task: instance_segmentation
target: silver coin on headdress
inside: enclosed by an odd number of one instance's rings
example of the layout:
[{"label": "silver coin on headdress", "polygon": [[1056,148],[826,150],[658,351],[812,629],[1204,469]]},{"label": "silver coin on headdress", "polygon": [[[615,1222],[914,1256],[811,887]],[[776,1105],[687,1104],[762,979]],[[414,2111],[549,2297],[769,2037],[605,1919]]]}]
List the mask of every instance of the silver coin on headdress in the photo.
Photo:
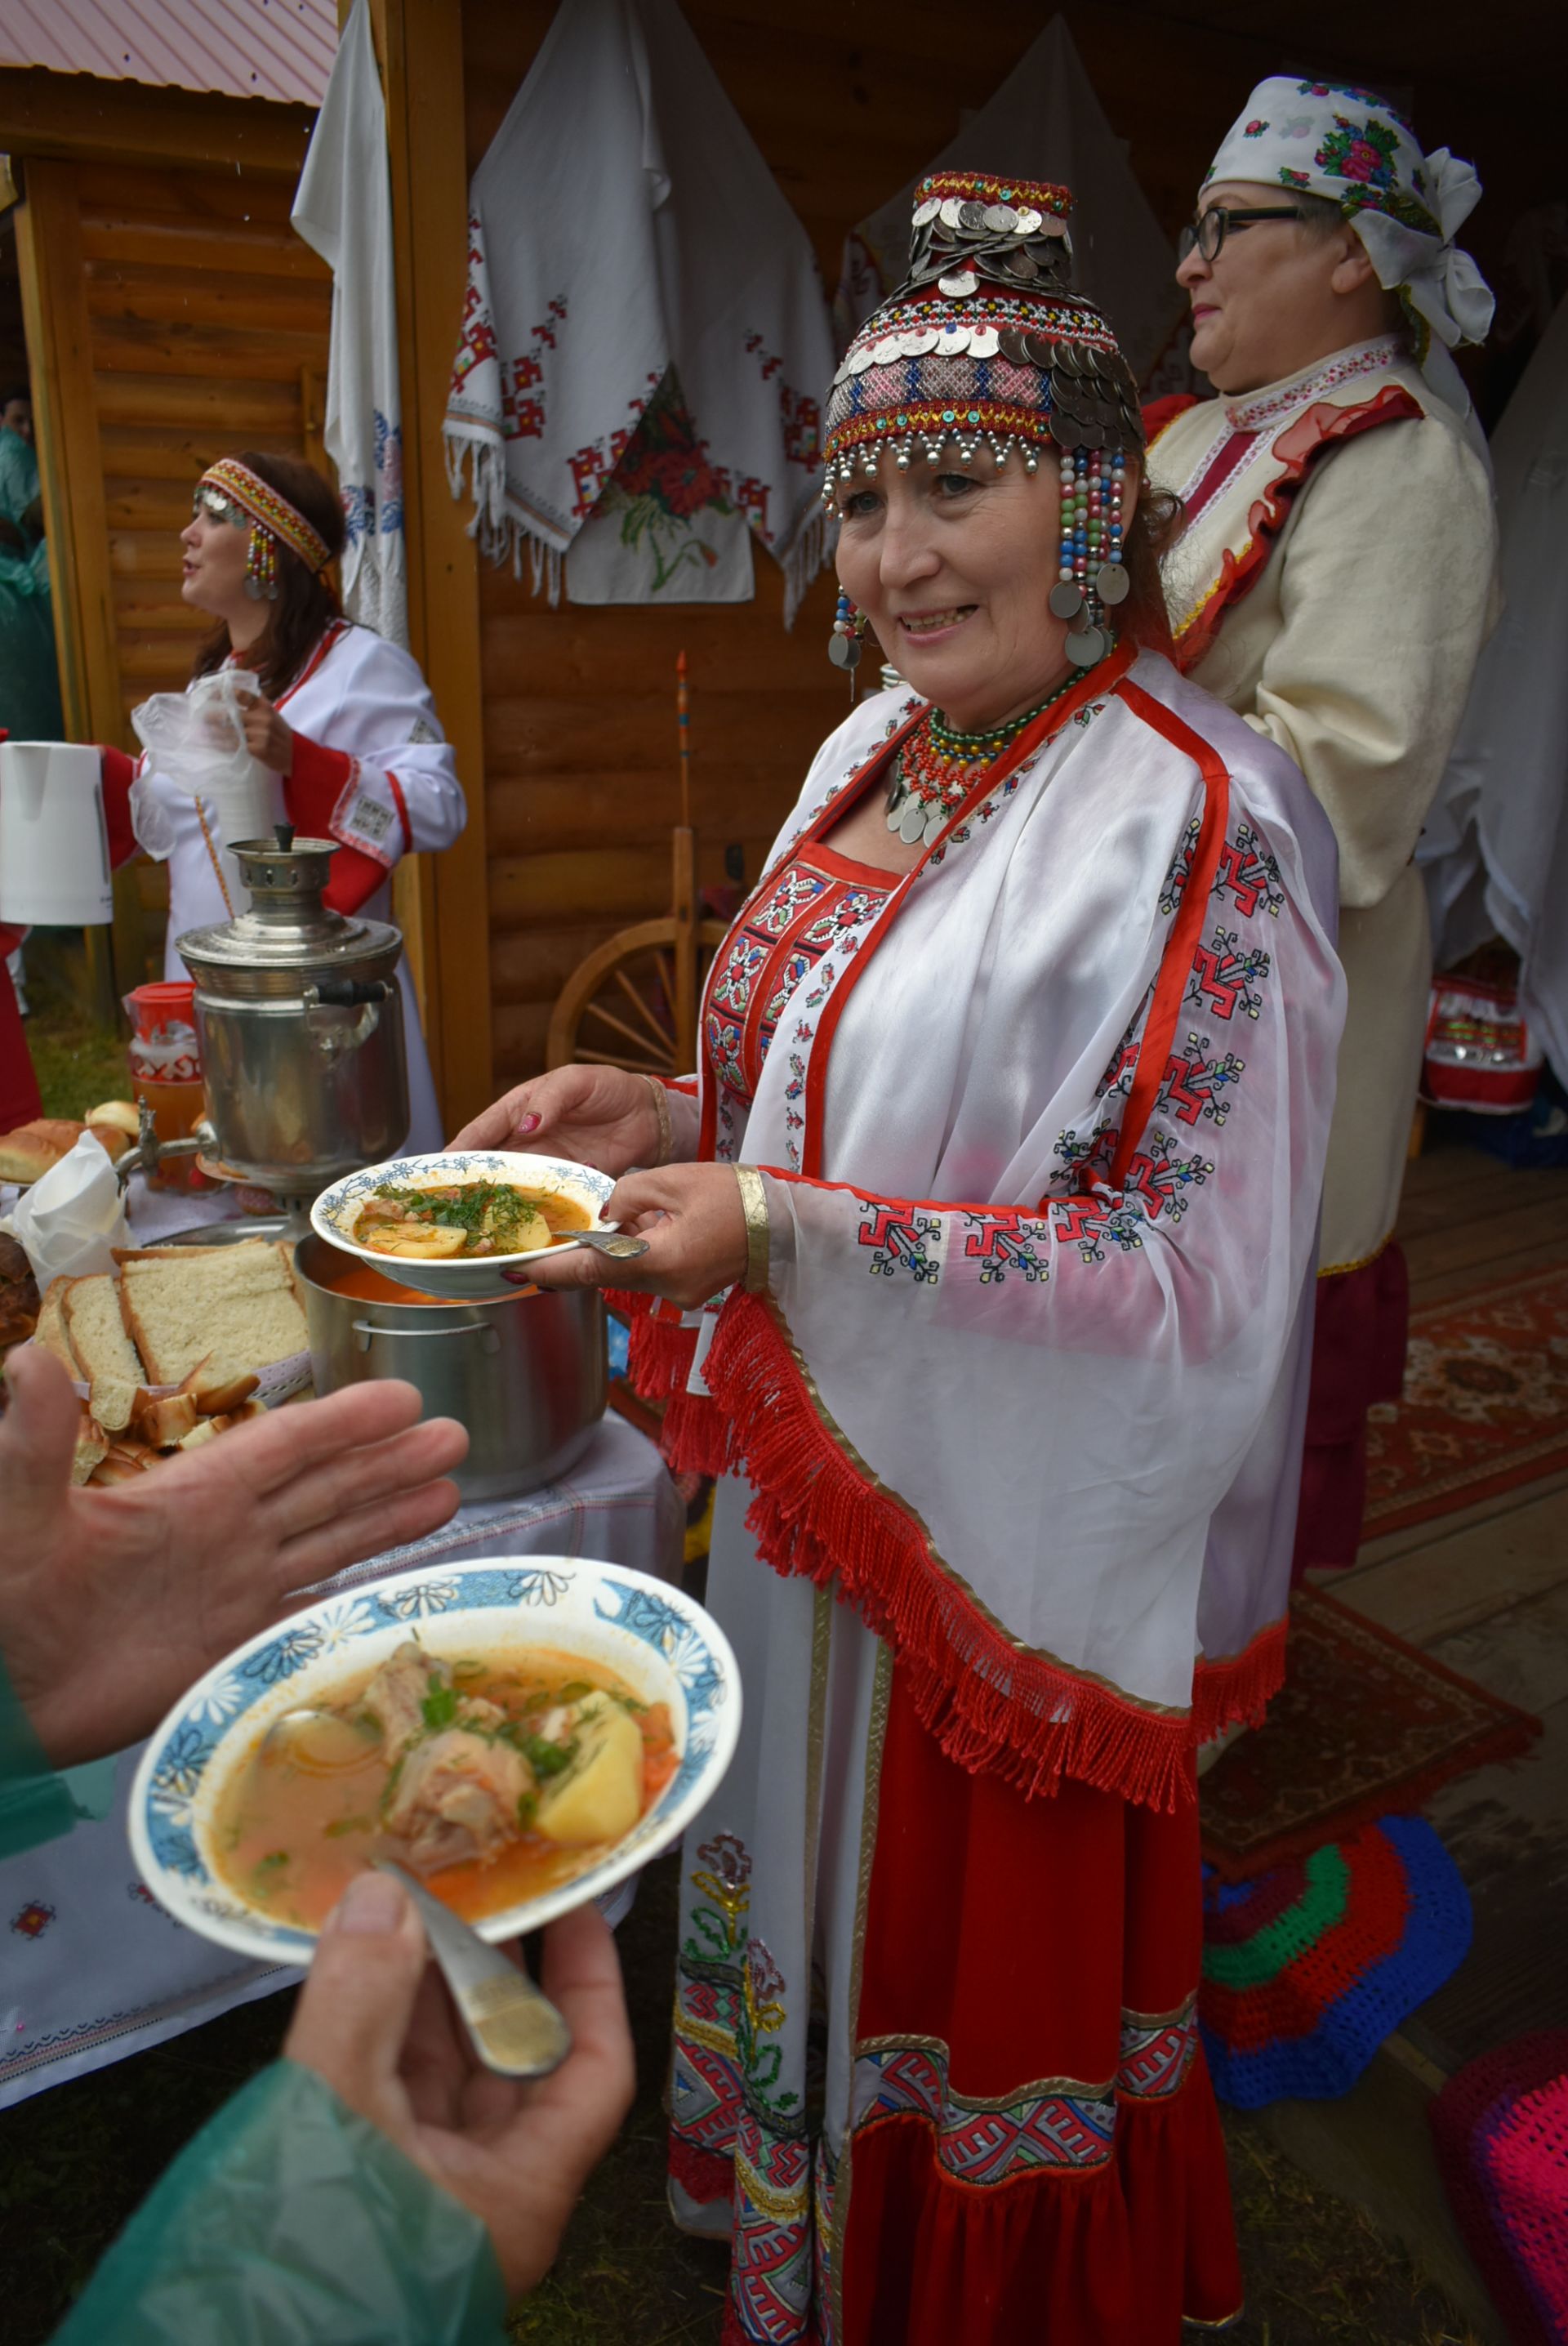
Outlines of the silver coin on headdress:
[{"label": "silver coin on headdress", "polygon": [[1000,344],[1000,336],[995,327],[977,326],[971,330],[969,340],[969,354],[977,359],[987,359],[997,355]]},{"label": "silver coin on headdress", "polygon": [[898,338],[900,352],[905,358],[919,357],[930,353],[937,348],[940,334],[935,327],[902,332]]},{"label": "silver coin on headdress", "polygon": [[1011,362],[1016,364],[1034,363],[1029,347],[1029,338],[1023,331],[1016,326],[1010,325],[999,330],[999,342],[1001,354]]},{"label": "silver coin on headdress", "polygon": [[1099,627],[1092,626],[1070,634],[1066,638],[1065,648],[1070,663],[1080,668],[1089,668],[1103,657],[1109,647],[1109,637]]},{"label": "silver coin on headdress", "polygon": [[939,290],[949,298],[965,298],[973,294],[977,289],[978,279],[971,267],[956,273],[944,275],[939,280]]},{"label": "silver coin on headdress", "polygon": [[1017,226],[1019,214],[1012,205],[1002,203],[986,206],[983,215],[983,225],[986,230],[993,234],[1011,233]]},{"label": "silver coin on headdress", "polygon": [[978,233],[984,228],[986,208],[983,203],[971,199],[960,200],[958,210],[958,226],[968,233]]},{"label": "silver coin on headdress", "polygon": [[871,346],[872,358],[878,365],[892,364],[901,354],[901,339],[895,335],[886,335]]},{"label": "silver coin on headdress", "polygon": [[960,205],[957,199],[950,198],[942,200],[939,211],[940,223],[945,228],[956,231],[960,225]]},{"label": "silver coin on headdress", "polygon": [[1024,207],[1018,211],[1015,232],[1023,236],[1032,236],[1041,230],[1044,215],[1033,207]]},{"label": "silver coin on headdress", "polygon": [[925,227],[938,217],[942,208],[940,199],[929,199],[918,205],[912,215],[912,226],[918,230]]}]

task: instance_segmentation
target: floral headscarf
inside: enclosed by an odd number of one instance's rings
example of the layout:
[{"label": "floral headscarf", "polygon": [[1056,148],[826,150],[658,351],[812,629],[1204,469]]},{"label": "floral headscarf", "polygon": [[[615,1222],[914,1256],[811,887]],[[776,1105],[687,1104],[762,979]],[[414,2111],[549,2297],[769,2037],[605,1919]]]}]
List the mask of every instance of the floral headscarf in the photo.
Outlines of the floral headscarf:
[{"label": "floral headscarf", "polygon": [[1485,339],[1494,307],[1492,293],[1471,257],[1453,240],[1482,192],[1474,168],[1442,148],[1424,155],[1411,127],[1383,97],[1349,86],[1278,76],[1259,83],[1223,142],[1204,180],[1204,191],[1219,181],[1274,185],[1335,200],[1363,241],[1380,285],[1400,294],[1416,338],[1417,355],[1434,390],[1455,404],[1467,405],[1446,352]]}]

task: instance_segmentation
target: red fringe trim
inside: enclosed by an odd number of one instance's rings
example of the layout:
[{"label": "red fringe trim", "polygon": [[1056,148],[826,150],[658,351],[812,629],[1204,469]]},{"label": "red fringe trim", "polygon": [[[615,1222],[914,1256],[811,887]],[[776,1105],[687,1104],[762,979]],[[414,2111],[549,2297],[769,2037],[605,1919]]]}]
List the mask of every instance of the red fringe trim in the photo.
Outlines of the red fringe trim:
[{"label": "red fringe trim", "polygon": [[1287,1623],[1270,1624],[1240,1656],[1196,1666],[1191,1713],[1155,1714],[1062,1666],[1018,1651],[940,1569],[917,1523],[896,1499],[871,1487],[821,1421],[789,1347],[761,1300],[737,1291],[722,1311],[704,1370],[708,1395],[686,1392],[697,1331],[659,1317],[655,1298],[620,1294],[611,1300],[632,1316],[628,1372],[637,1392],[665,1405],[659,1448],[672,1470],[718,1476],[744,1468],[757,1493],[747,1520],[765,1560],[782,1575],[838,1583],[844,1596],[898,1657],[919,1716],[948,1757],[971,1772],[996,1773],[1031,1795],[1053,1790],[1064,1774],[1166,1811],[1192,1800],[1191,1750],[1238,1719],[1257,1725],[1283,1678]]},{"label": "red fringe trim", "polygon": [[1211,648],[1226,610],[1249,589],[1269,556],[1273,539],[1282,527],[1293,498],[1312,463],[1331,447],[1387,422],[1421,419],[1423,412],[1417,401],[1399,385],[1389,385],[1373,399],[1354,406],[1319,403],[1276,439],[1272,453],[1285,462],[1286,469],[1252,505],[1247,516],[1248,540],[1238,556],[1227,547],[1223,556],[1218,581],[1202,607],[1176,638],[1176,662],[1183,674],[1189,672]]},{"label": "red fringe trim", "polygon": [[1283,1617],[1260,1632],[1240,1654],[1213,1662],[1200,1658],[1196,1665],[1192,1716],[1193,1739],[1197,1743],[1207,1742],[1237,1721],[1254,1727],[1262,1723],[1268,1702],[1285,1678],[1288,1619]]},{"label": "red fringe trim", "polygon": [[1062,1666],[1018,1650],[942,1571],[913,1517],[894,1498],[871,1486],[823,1423],[786,1341],[759,1300],[737,1293],[721,1316],[703,1372],[727,1425],[727,1467],[743,1464],[758,1494],[747,1519],[763,1557],[780,1573],[838,1586],[869,1627],[892,1647],[919,1718],[949,1758],[970,1772],[995,1773],[1030,1796],[1054,1790],[1063,1774],[1166,1811],[1193,1800],[1191,1716],[1154,1713]]}]

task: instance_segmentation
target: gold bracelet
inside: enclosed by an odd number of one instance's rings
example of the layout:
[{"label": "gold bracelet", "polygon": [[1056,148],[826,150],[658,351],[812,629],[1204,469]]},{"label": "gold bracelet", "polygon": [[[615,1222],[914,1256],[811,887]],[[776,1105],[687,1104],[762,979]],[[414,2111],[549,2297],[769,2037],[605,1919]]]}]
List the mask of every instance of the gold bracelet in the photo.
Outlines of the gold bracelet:
[{"label": "gold bracelet", "polygon": [[769,1217],[765,1184],[761,1174],[752,1167],[742,1165],[735,1167],[747,1228],[747,1264],[743,1282],[746,1292],[759,1295],[768,1291],[769,1273]]},{"label": "gold bracelet", "polygon": [[653,1096],[658,1126],[658,1152],[652,1161],[655,1168],[669,1164],[673,1151],[673,1128],[667,1094],[664,1086],[650,1075],[645,1074],[644,1080],[649,1085]]}]

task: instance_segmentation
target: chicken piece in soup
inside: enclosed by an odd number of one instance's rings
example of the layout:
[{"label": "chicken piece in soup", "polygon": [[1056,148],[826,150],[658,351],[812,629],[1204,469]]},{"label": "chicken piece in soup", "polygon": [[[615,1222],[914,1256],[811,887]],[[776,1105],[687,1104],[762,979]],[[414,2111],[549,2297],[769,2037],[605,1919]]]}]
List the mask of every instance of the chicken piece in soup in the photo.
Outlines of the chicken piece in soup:
[{"label": "chicken piece in soup", "polygon": [[612,1672],[575,1657],[535,1649],[447,1662],[409,1639],[378,1669],[348,1681],[333,1697],[270,1733],[222,1790],[217,1818],[218,1863],[231,1887],[250,1904],[297,1927],[318,1929],[352,1875],[383,1856],[410,1867],[458,1912],[473,1921],[569,1882],[625,1837],[674,1774],[677,1760],[667,1706],[644,1706]]}]

